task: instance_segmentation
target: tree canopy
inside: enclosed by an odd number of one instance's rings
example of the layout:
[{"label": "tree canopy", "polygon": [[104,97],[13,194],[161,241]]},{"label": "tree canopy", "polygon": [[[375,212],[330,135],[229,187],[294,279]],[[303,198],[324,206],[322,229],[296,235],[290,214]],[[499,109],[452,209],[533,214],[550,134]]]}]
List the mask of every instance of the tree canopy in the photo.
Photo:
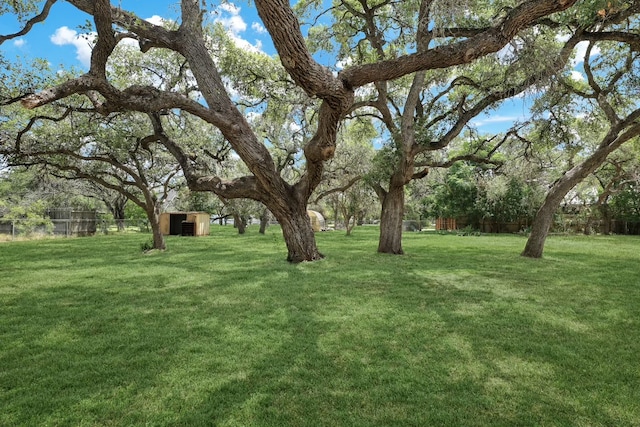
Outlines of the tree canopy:
[{"label": "tree canopy", "polygon": [[[633,18],[640,6],[631,1],[567,0],[535,0],[502,2],[429,0],[396,2],[381,0],[298,1],[293,7],[285,0],[256,0],[253,4],[277,51],[276,59],[237,48],[222,29],[206,21],[207,1],[180,0],[178,21],[148,22],[108,0],[66,0],[69,4],[90,16],[95,34],[88,71],[73,71],[44,78],[29,71],[3,92],[3,115],[27,118],[2,137],[2,144],[19,154],[23,142],[36,143],[40,123],[68,121],[79,114],[101,116],[107,122],[123,114],[138,114],[149,123],[140,141],[160,147],[175,159],[191,190],[212,192],[225,199],[252,199],[266,206],[281,224],[291,262],[321,259],[306,212],[308,202],[326,176],[326,163],[334,158],[340,129],[348,118],[367,117],[377,120],[385,148],[379,153],[387,171],[383,180],[370,178],[382,202],[383,229],[379,251],[402,254],[400,242],[404,186],[413,179],[425,176],[430,168],[461,160],[489,161],[507,137],[525,138],[516,132],[500,138],[479,136],[456,156],[444,151],[469,125],[471,120],[507,99],[530,90],[571,86],[573,94],[600,104],[602,117],[617,127],[619,118],[612,103],[623,104],[624,93],[615,94],[613,88],[625,79],[624,88],[633,88],[631,72],[586,62],[585,68],[589,89],[570,84],[564,76],[572,71],[568,66],[578,43],[624,45],[612,62],[634,64],[637,42]],[[24,24],[17,33],[0,35],[0,44],[29,32],[36,23],[45,20],[56,1],[22,1],[4,5],[0,12],[14,14]],[[241,160],[243,175],[225,176],[218,165],[231,158]],[[555,110],[548,105],[564,105],[568,115],[570,103],[560,96],[540,102],[541,109]],[[183,138],[188,128],[211,134],[213,138]],[[609,82],[604,86],[597,82],[606,71]],[[17,101],[32,113],[15,109]],[[207,145],[215,140],[220,152]],[[564,120],[554,131],[570,125]],[[625,120],[636,123],[633,112]],[[609,94],[613,101],[601,102]]]}]

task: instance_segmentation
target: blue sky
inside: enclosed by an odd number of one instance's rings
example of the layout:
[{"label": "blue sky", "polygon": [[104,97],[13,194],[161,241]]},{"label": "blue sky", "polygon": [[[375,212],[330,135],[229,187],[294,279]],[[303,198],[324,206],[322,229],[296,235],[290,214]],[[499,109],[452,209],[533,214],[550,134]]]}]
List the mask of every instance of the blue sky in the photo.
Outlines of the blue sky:
[{"label": "blue sky", "polygon": [[[90,53],[89,41],[80,36],[80,28],[90,17],[63,1],[59,1],[54,5],[48,18],[44,23],[37,24],[27,36],[5,42],[0,48],[3,54],[9,58],[25,58],[38,57],[47,59],[53,66],[75,67],[88,68]],[[233,3],[228,2],[221,5],[210,15],[209,19],[223,23],[237,43],[248,49],[259,50],[273,55],[275,51],[254,7],[247,1]],[[503,131],[515,121],[521,121],[529,117],[526,102],[522,97],[506,102],[499,108],[488,114],[482,114],[473,121],[481,132],[491,133]],[[156,22],[161,18],[175,20],[179,15],[179,5],[177,0],[112,0],[112,4],[134,12],[141,18]],[[0,34],[14,33],[21,27],[11,16],[0,17]]]},{"label": "blue sky", "polygon": [[[23,58],[36,57],[46,58],[52,65],[76,66],[87,68],[90,55],[89,43],[80,36],[80,28],[90,17],[64,1],[59,1],[54,5],[46,22],[37,24],[28,35],[4,43],[1,48],[4,54],[10,58],[18,56]],[[222,22],[239,43],[245,43],[248,47],[262,50],[269,54],[274,53],[272,46],[254,8],[245,3],[228,3],[219,7],[210,19]],[[179,3],[175,0],[148,0],[144,1],[122,0],[111,3],[134,12],[141,18],[156,22],[161,18],[175,20],[179,15]],[[2,16],[0,20],[0,34],[16,33],[20,27],[18,22],[10,16]]]}]

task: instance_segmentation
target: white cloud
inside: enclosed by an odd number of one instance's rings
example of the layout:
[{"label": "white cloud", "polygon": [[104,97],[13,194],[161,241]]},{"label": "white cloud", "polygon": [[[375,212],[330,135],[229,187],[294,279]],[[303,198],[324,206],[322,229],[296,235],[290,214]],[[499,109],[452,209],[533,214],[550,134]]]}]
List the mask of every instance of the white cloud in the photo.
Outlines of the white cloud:
[{"label": "white cloud", "polygon": [[246,31],[247,25],[243,18],[240,15],[241,8],[232,3],[224,3],[219,6],[217,11],[220,16],[215,19],[215,22],[220,23],[232,33],[237,36],[240,33]]},{"label": "white cloud", "polygon": [[227,2],[229,3],[222,3],[219,7],[220,10],[230,13],[232,15],[239,15],[241,8],[237,6],[233,3],[231,2]]},{"label": "white cloud", "polygon": [[93,40],[95,40],[96,34],[92,33],[80,35],[74,30],[72,30],[65,26],[64,26],[57,29],[55,33],[50,38],[51,42],[58,46],[71,45],[75,46],[76,50],[77,58],[87,69],[90,65],[90,62]]},{"label": "white cloud", "polygon": [[473,125],[479,127],[492,124],[508,123],[512,122],[516,122],[523,119],[523,116],[509,115],[511,116],[500,115],[496,115],[483,119],[474,120],[470,123]]},{"label": "white cloud", "polygon": [[253,22],[251,26],[252,30],[259,34],[263,34],[267,33],[267,31],[265,27],[261,24],[257,22]]},{"label": "white cloud", "polygon": [[337,61],[336,66],[336,68],[340,70],[345,68],[353,64],[353,58],[349,57],[344,58],[344,59]]},{"label": "white cloud", "polygon": [[[163,26],[168,20],[158,15],[154,15],[144,20],[154,25],[159,26]],[[138,40],[131,38],[125,38],[120,41],[121,44],[139,49],[140,47]]]},{"label": "white cloud", "polygon": [[15,47],[20,48],[21,48],[27,44],[26,40],[22,38],[15,40],[13,43]]},{"label": "white cloud", "polygon": [[246,31],[247,27],[246,23],[241,16],[237,15],[231,15],[233,16],[222,18],[218,18],[216,22],[219,22],[226,28],[231,32],[236,35],[242,32]]},{"label": "white cloud", "polygon": [[139,48],[139,44],[138,40],[131,38],[123,38],[120,42],[120,44],[127,46],[129,46],[135,48],[137,51]]},{"label": "white cloud", "polygon": [[[575,56],[572,62],[572,65],[575,66],[580,63],[584,62],[585,56],[590,42],[581,42],[576,45],[575,50]],[[591,57],[599,56],[601,50],[596,46],[591,49]]]},{"label": "white cloud", "polygon": [[288,126],[289,131],[292,133],[296,133],[301,131],[302,129],[302,125],[301,127],[298,123],[292,122],[290,122]]},{"label": "white cloud", "polygon": [[584,81],[585,79],[585,78],[581,72],[577,71],[573,70],[575,71],[571,71],[571,77],[573,80],[580,81]]},{"label": "white cloud", "polygon": [[[255,45],[242,38],[240,34],[247,30],[247,25],[243,18],[240,15],[241,8],[232,3],[222,3],[216,11],[218,16],[215,18],[214,22],[222,24],[227,30],[230,37],[239,48],[255,52],[262,52],[262,42],[257,39]],[[260,24],[254,23],[252,26],[253,29],[259,28],[263,28]]]},{"label": "white cloud", "polygon": [[157,15],[153,15],[152,17],[144,19],[146,20],[144,21],[150,22],[150,23],[158,26],[162,26],[164,22],[164,18],[161,17]]},{"label": "white cloud", "polygon": [[65,26],[64,26],[57,29],[55,33],[51,37],[51,41],[57,45],[61,45],[72,44],[74,39],[77,37],[77,31],[72,30]]},{"label": "white cloud", "polygon": [[[575,48],[575,55],[571,63],[574,67],[579,64],[583,62],[585,57],[586,52],[590,42],[585,41],[577,44]],[[564,33],[556,36],[556,40],[563,43],[570,39],[570,33]],[[601,50],[596,46],[594,46],[591,51],[591,55],[592,57],[600,55]]]}]

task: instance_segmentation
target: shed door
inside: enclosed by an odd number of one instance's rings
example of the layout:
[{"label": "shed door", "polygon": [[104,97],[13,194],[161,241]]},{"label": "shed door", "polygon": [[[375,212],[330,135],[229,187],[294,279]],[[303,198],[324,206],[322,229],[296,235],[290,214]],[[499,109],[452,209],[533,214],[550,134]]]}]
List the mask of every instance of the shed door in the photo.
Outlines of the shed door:
[{"label": "shed door", "polygon": [[169,234],[172,235],[181,235],[182,233],[182,222],[187,220],[187,215],[185,214],[171,214],[170,217],[170,227]]}]

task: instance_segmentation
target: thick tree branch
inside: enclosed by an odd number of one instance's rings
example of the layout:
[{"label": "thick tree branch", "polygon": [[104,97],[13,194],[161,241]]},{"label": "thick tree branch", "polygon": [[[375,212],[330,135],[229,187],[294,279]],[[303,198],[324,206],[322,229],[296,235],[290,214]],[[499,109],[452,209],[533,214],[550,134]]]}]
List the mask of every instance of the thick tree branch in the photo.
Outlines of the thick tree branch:
[{"label": "thick tree branch", "polygon": [[378,80],[392,80],[421,70],[440,69],[467,63],[490,53],[496,52],[502,48],[520,31],[535,24],[537,20],[548,15],[565,10],[575,4],[577,0],[536,0],[525,2],[511,10],[501,23],[479,34],[459,42],[448,45],[439,46],[429,50],[381,62],[351,67],[340,72],[338,77],[344,81],[346,86],[355,88]]},{"label": "thick tree branch", "polygon": [[173,140],[165,133],[162,124],[159,114],[150,112],[149,117],[153,126],[154,134],[144,138],[148,141],[154,141],[165,146],[170,153],[177,159],[182,169],[190,189],[193,191],[210,191],[218,195],[229,199],[240,198],[247,198],[263,202],[265,192],[260,190],[256,178],[252,176],[245,177],[229,180],[225,180],[219,177],[201,173],[198,167],[197,158],[188,154]]},{"label": "thick tree branch", "polygon": [[307,47],[303,36],[300,30],[300,25],[292,9],[288,0],[255,0],[258,13],[270,34],[280,57],[281,63],[293,79],[309,96],[322,98],[330,104],[333,109],[342,110],[346,109],[351,103],[346,89],[340,80],[333,76],[331,70],[318,64],[312,57]]},{"label": "thick tree branch", "polygon": [[[413,154],[417,155],[423,152],[428,151],[438,150],[448,146],[451,141],[459,135],[467,124],[490,106],[500,101],[514,96],[522,92],[531,86],[531,81],[538,81],[561,69],[568,62],[572,52],[581,39],[581,32],[576,32],[564,45],[557,58],[552,61],[543,71],[536,75],[530,76],[525,80],[516,85],[511,86],[499,91],[495,91],[490,93],[475,103],[472,107],[467,110],[457,108],[459,116],[453,126],[441,137],[436,141],[421,144],[413,146]],[[451,85],[463,83],[469,83],[473,86],[476,86],[476,82],[456,79]]]},{"label": "thick tree branch", "polygon": [[[155,25],[117,7],[112,6],[110,14],[111,16],[111,22],[124,28],[138,37],[142,52],[147,51],[153,44],[153,47],[162,47],[170,49],[175,49],[176,35],[175,31],[168,30],[161,26]],[[95,12],[95,0],[67,0],[67,1],[86,13],[93,16]]]}]

